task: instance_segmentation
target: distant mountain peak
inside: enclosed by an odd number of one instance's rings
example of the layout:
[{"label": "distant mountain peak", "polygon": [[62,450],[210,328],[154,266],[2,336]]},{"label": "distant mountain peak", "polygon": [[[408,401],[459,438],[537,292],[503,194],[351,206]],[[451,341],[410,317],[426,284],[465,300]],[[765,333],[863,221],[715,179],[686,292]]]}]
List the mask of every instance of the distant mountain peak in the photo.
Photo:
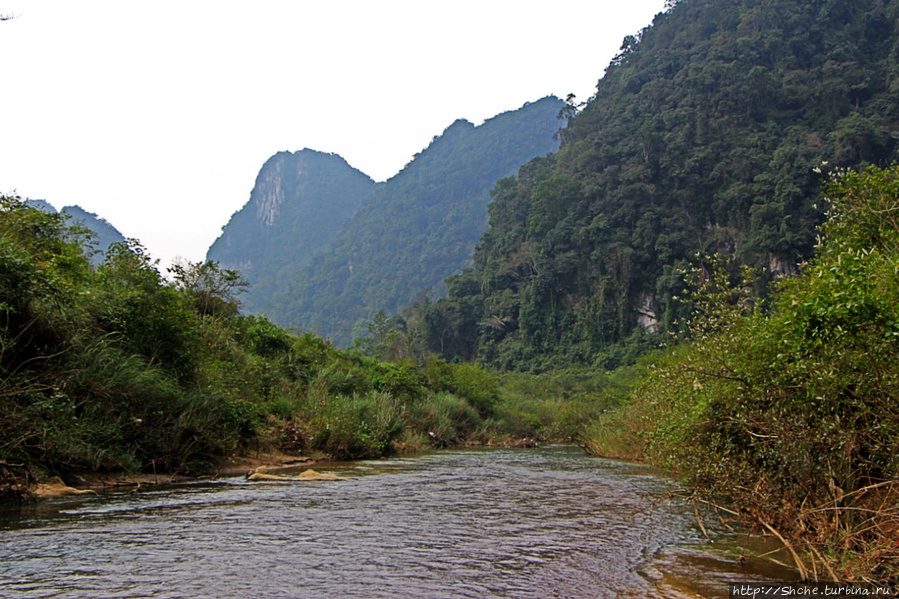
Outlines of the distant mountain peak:
[{"label": "distant mountain peak", "polygon": [[276,221],[286,198],[297,198],[303,195],[303,189],[310,179],[316,177],[319,166],[329,162],[336,168],[354,169],[339,155],[321,152],[307,148],[296,152],[282,151],[277,153],[265,162],[257,177],[256,184],[251,194],[249,205],[253,206],[257,218],[264,226],[272,226]]},{"label": "distant mountain peak", "polygon": [[443,279],[470,265],[472,251],[487,223],[490,191],[499,179],[515,174],[523,163],[556,151],[558,144],[556,133],[566,124],[557,118],[564,104],[559,98],[548,97],[495,116],[477,126],[465,119],[457,119],[398,173],[373,191],[324,251],[315,256],[274,303],[269,316],[284,326],[295,326],[324,334],[339,346],[351,343],[354,334],[378,310],[397,312],[428,288],[433,296],[443,295]]},{"label": "distant mountain peak", "polygon": [[251,285],[244,305],[248,311],[265,313],[279,324],[315,330],[331,336],[336,343],[350,343],[353,326],[380,308],[394,311],[427,287],[439,289],[443,278],[469,264],[471,252],[486,224],[489,192],[498,178],[514,174],[523,163],[556,150],[559,145],[555,135],[564,124],[556,118],[564,104],[558,98],[548,97],[493,117],[477,126],[465,119],[458,119],[437,136],[398,173],[384,183],[376,183],[337,155],[306,149],[296,152],[279,152],[264,162],[246,207],[235,213],[206,256],[228,268],[241,269]]},{"label": "distant mountain peak", "polygon": [[250,289],[245,299],[247,309],[254,312],[264,311],[276,295],[293,278],[293,273],[327,245],[343,223],[355,213],[363,199],[371,193],[376,184],[371,178],[351,166],[339,155],[305,148],[297,152],[281,151],[269,158],[260,169],[247,204],[233,215],[220,236],[212,245],[207,254],[207,259],[219,261],[223,267],[240,270],[250,282]]}]

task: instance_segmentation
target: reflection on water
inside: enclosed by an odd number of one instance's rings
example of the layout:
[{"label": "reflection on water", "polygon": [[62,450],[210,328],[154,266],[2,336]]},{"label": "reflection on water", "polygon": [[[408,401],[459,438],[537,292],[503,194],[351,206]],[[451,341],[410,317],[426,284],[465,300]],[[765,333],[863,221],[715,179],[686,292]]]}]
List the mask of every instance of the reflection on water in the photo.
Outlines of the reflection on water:
[{"label": "reflection on water", "polygon": [[355,478],[345,482],[248,483],[239,478],[185,485],[159,490],[56,501],[0,520],[0,587],[4,596],[109,598],[170,597],[242,598],[247,597],[696,597],[725,596],[723,581],[787,579],[793,573],[756,560],[737,563],[734,542],[720,535],[712,546],[696,527],[693,512],[667,496],[667,483],[643,467],[583,456],[575,447],[552,447],[535,450],[480,450],[446,451],[420,457],[339,465],[326,470]]}]

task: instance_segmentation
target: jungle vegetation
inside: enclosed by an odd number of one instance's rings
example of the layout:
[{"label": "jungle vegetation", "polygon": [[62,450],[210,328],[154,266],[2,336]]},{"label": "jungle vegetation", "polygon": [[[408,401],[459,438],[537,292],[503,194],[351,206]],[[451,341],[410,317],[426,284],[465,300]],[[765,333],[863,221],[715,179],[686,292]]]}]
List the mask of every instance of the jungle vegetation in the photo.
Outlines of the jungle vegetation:
[{"label": "jungle vegetation", "polygon": [[[335,249],[318,255],[287,295],[295,301],[283,316],[309,329],[356,331],[353,349],[338,349],[311,333],[291,334],[265,317],[239,313],[241,276],[212,262],[178,266],[165,278],[138,242],[114,243],[101,265],[90,265],[78,234],[59,216],[34,210],[5,197],[0,208],[0,472],[13,482],[34,472],[117,469],[201,472],[232,453],[264,446],[358,458],[441,443],[486,442],[506,436],[577,440],[596,453],[642,459],[667,467],[685,481],[697,501],[717,506],[785,540],[802,575],[837,580],[897,580],[899,450],[899,261],[899,155],[899,4],[884,0],[679,0],[636,35],[628,36],[585,106],[570,104],[558,152],[532,160],[511,177],[490,180],[489,225],[474,248],[471,268],[445,279],[447,297],[437,299],[401,284],[395,274],[434,268],[442,259],[422,246],[422,239],[445,236],[467,252],[473,239],[444,226],[474,204],[474,188],[453,178],[441,148],[468,143],[471,124],[455,123],[424,152],[436,162],[415,160],[394,179],[398,197],[424,182],[429,192],[404,204],[361,204],[357,215],[378,215],[371,230],[335,237]],[[376,250],[397,260],[376,263]]]},{"label": "jungle vegetation", "polygon": [[812,255],[816,226],[821,222],[822,180],[814,169],[825,162],[833,166],[885,165],[896,159],[899,116],[897,4],[873,0],[848,3],[828,0],[681,0],[635,36],[629,36],[599,82],[596,93],[563,131],[558,153],[532,161],[493,188],[489,226],[475,249],[472,268],[447,280],[448,298],[419,304],[413,319],[423,323],[424,345],[448,360],[477,360],[498,368],[540,371],[572,363],[612,369],[657,346],[686,314],[673,298],[684,291],[676,272],[688,265],[695,253],[720,253],[759,271],[758,290],[777,278],[796,272],[798,264]]},{"label": "jungle vegetation", "polygon": [[896,247],[899,168],[895,167],[899,126],[899,6],[889,1],[680,0],[636,36],[628,36],[591,98],[568,124],[558,153],[528,163],[493,189],[489,225],[474,252],[472,268],[447,279],[448,297],[435,301],[421,298],[396,317],[382,315],[383,335],[397,355],[434,352],[448,361],[475,361],[503,372],[532,372],[548,378],[574,366],[621,373],[625,393],[618,393],[608,377],[595,398],[629,397],[622,407],[599,415],[582,439],[597,454],[646,460],[666,467],[684,480],[698,501],[714,505],[784,540],[804,578],[895,581],[899,572],[897,486],[899,443]]}]

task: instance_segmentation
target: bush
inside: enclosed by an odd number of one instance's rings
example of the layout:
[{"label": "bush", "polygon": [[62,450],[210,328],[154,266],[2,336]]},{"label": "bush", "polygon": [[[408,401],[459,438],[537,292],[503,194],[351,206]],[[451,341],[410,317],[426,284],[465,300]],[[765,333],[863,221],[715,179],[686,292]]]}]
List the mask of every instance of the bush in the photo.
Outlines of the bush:
[{"label": "bush", "polygon": [[335,459],[355,459],[380,457],[390,452],[390,443],[402,430],[403,424],[397,402],[389,394],[373,391],[363,395],[338,395],[329,397],[324,405],[318,403],[316,411],[308,415],[315,433],[311,443],[312,448],[323,451]]},{"label": "bush", "polygon": [[490,416],[499,398],[499,388],[495,377],[477,365],[467,363],[453,364],[437,358],[431,358],[427,363],[425,369],[425,377],[432,388],[438,392],[445,391],[464,398],[479,411],[482,416]]},{"label": "bush", "polygon": [[418,430],[427,432],[432,444],[439,446],[462,444],[474,436],[482,421],[477,409],[470,405],[467,400],[448,392],[440,392],[428,396],[426,400],[413,407],[408,415],[409,426]]}]

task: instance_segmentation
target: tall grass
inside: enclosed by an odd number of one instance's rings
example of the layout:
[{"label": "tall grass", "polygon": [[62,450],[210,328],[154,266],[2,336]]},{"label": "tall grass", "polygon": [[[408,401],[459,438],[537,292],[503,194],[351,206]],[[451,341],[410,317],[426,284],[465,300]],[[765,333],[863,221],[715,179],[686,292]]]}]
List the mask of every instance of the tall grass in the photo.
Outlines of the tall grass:
[{"label": "tall grass", "polygon": [[500,375],[500,399],[494,411],[495,428],[499,433],[519,438],[529,437],[544,441],[554,441],[584,443],[588,437],[588,430],[601,415],[619,404],[625,397],[630,370],[624,369],[611,373],[587,369],[566,369],[537,374],[508,372]]}]

